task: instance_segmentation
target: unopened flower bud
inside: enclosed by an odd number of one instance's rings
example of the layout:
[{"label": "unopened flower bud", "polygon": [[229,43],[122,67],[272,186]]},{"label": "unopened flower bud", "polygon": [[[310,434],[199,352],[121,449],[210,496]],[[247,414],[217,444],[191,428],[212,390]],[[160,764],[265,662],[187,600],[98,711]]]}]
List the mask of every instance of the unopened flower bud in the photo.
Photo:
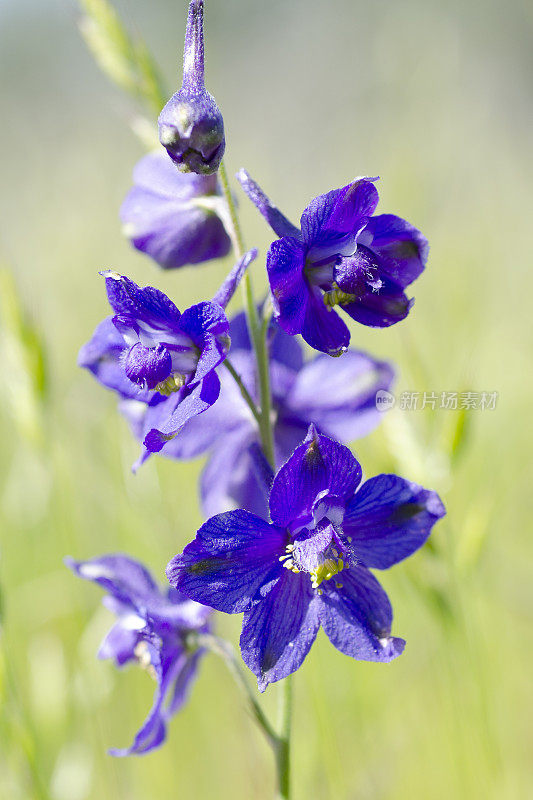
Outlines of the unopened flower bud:
[{"label": "unopened flower bud", "polygon": [[184,50],[183,81],[181,89],[173,95],[163,108],[159,117],[159,138],[171,158],[181,171],[202,174],[211,174],[216,172],[224,155],[225,146],[224,125],[222,115],[212,95],[205,89],[204,74],[203,0],[190,0]]}]

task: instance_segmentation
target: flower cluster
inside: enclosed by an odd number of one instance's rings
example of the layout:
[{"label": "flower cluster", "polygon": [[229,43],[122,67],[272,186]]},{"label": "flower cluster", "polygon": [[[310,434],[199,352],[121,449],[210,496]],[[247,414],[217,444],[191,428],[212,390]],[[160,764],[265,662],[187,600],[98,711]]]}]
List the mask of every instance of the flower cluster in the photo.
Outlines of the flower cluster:
[{"label": "flower cluster", "polygon": [[[208,456],[199,487],[205,521],[190,542],[167,566],[168,590],[161,591],[143,566],[125,555],[105,556],[84,562],[66,561],[78,576],[96,582],[107,591],[106,605],[119,617],[98,653],[120,666],[135,660],[147,668],[158,684],[153,707],[129,749],[112,751],[116,755],[141,754],[163,743],[168,720],[183,703],[210,632],[212,610],[244,614],[240,643],[242,659],[257,678],[259,690],[294,673],[302,664],[321,626],[337,650],[358,660],[388,662],[400,655],[406,642],[392,635],[392,610],[387,595],[370,570],[387,569],[421,548],[445,510],[437,494],[394,474],[381,474],[362,482],[362,468],[347,445],[371,432],[381,421],[376,399],[390,392],[396,375],[392,364],[350,347],[350,330],[336,309],[362,325],[385,328],[406,319],[414,301],[404,293],[427,266],[428,241],[414,226],[394,214],[374,214],[379,200],[374,178],[358,178],[311,201],[296,228],[243,169],[237,175],[240,184],[276,235],[265,258],[270,294],[258,305],[246,270],[259,254],[255,248],[244,253],[235,206],[222,161],[225,145],[223,120],[215,100],[204,87],[203,0],[190,0],[182,85],[159,114],[160,151],[146,155],[134,169],[134,185],[122,205],[121,220],[132,245],[165,269],[201,264],[235,251],[235,264],[215,296],[180,312],[175,302],[157,288],[139,285],[117,271],[102,272],[111,311],[80,351],[79,364],[119,397],[119,405],[142,449],[134,470],[155,452],[175,460]],[[245,284],[245,310],[228,319],[226,309],[241,281]],[[308,355],[297,335],[319,354]]]}]

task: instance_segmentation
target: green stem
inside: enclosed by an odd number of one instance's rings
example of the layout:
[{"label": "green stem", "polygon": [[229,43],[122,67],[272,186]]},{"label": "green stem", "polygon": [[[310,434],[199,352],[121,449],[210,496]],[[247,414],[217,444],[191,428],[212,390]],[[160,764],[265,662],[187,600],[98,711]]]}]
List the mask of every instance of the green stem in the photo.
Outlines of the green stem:
[{"label": "green stem", "polygon": [[[260,404],[260,417],[258,421],[262,444],[265,455],[271,465],[275,469],[275,459],[271,415],[272,411],[270,383],[269,360],[266,338],[267,328],[259,318],[250,277],[247,272],[242,280],[245,310],[250,338],[254,348],[256,358],[259,382]],[[245,250],[243,238],[239,223],[235,204],[232,195],[224,162],[222,162],[219,171],[221,183],[228,210],[228,218],[227,222],[230,236],[233,242],[237,257],[242,258]]]},{"label": "green stem", "polygon": [[253,399],[244,384],[241,377],[236,370],[228,358],[227,357],[223,363],[232,376],[240,390],[241,394],[251,411],[259,426],[261,423],[261,417]]},{"label": "green stem", "polygon": [[233,649],[229,643],[212,634],[199,634],[193,637],[193,641],[200,647],[206,648],[223,659],[240,689],[244,691],[248,701],[252,715],[262,730],[270,744],[276,753],[279,746],[279,741],[278,736],[255,698],[254,693],[244,675],[240,667],[240,663]]},{"label": "green stem", "polygon": [[[258,422],[264,453],[274,470],[276,469],[273,434],[269,358],[267,339],[268,328],[272,311],[265,307],[259,317],[250,277],[247,272],[242,281],[245,310],[250,338],[255,352],[259,382],[260,402],[260,411],[258,416],[254,414]],[[292,688],[291,677],[285,678],[281,686],[279,734],[275,732],[268,722],[254,697],[246,680],[234,660],[225,658],[234,675],[247,694],[254,716],[264,731],[274,751],[278,781],[278,800],[290,800],[290,744],[292,709]],[[243,238],[224,163],[223,161],[220,167],[220,179],[228,211],[227,226],[237,257],[242,258],[245,250]],[[230,370],[240,387],[244,398],[250,407],[251,397],[230,364]],[[217,649],[224,655],[228,648],[217,640]],[[257,409],[252,400],[253,408]],[[217,637],[210,637],[211,641]]]},{"label": "green stem", "polygon": [[290,796],[290,744],[292,713],[292,675],[283,680],[281,687],[282,693],[280,697],[280,714],[279,731],[276,752],[276,762],[278,778],[278,794],[279,800],[289,800]]},{"label": "green stem", "polygon": [[245,250],[244,242],[238,218],[235,204],[231,192],[224,160],[222,161],[219,168],[219,175],[224,197],[226,201],[229,215],[228,226],[228,233],[231,239],[238,259],[243,257]]}]

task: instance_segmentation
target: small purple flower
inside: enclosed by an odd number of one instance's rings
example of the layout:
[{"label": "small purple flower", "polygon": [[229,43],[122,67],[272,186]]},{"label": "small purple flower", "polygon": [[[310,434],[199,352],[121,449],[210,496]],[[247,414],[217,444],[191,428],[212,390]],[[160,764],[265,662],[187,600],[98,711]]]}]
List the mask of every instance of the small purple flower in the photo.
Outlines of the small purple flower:
[{"label": "small purple flower", "polygon": [[276,317],[283,330],[292,335],[299,334],[314,348],[333,356],[341,355],[347,348],[350,340],[349,330],[333,308],[338,305],[351,317],[362,324],[375,327],[387,327],[405,318],[414,302],[405,295],[404,289],[420,275],[427,261],[428,245],[426,238],[408,222],[391,214],[373,216],[379,197],[373,178],[359,178],[346,186],[315,198],[302,214],[300,230],[291,224],[271,202],[245,171],[241,170],[238,177],[245,191],[280,238],[272,243],[267,258],[267,269]]},{"label": "small purple flower", "polygon": [[161,143],[181,171],[209,175],[217,171],[223,156],[225,148],[224,125],[222,115],[212,95],[205,89],[204,74],[203,0],[190,0],[184,50],[183,71],[183,81],[181,89],[173,95],[164,107],[159,117],[159,135]]},{"label": "small purple flower", "polygon": [[164,269],[176,269],[188,264],[196,264],[226,256],[231,248],[231,243],[219,213],[220,204],[223,203],[216,175],[183,174],[177,170],[166,152],[162,150],[145,155],[135,167],[133,175],[134,185],[124,200],[120,213],[124,234],[128,237],[135,248],[148,255]]},{"label": "small purple flower", "polygon": [[446,512],[437,494],[394,475],[379,475],[360,485],[363,471],[348,448],[317,433],[312,425],[306,438],[274,477],[269,501],[271,524],[242,509],[212,517],[199,530],[195,540],[169,562],[166,573],[171,584],[187,596],[226,613],[244,613],[240,643],[243,659],[258,679],[259,691],[299,669],[322,625],[331,642],[340,652],[361,660],[388,662],[402,653],[405,641],[391,636],[392,610],[387,595],[368,568],[386,569],[412,554],[425,543],[435,522]]},{"label": "small purple flower", "polygon": [[104,605],[117,616],[118,620],[104,639],[98,653],[99,659],[113,659],[118,668],[134,660],[146,669],[157,683],[153,707],[129,748],[110,750],[114,756],[140,755],[160,746],[166,738],[166,726],[170,718],[179,711],[189,694],[203,650],[196,648],[190,638],[192,631],[203,633],[209,630],[208,620],[213,610],[186,598],[172,588],[164,595],[143,565],[124,554],[102,556],[85,562],[78,562],[69,557],[64,560],[66,564],[77,576],[97,583],[108,593],[103,600]]},{"label": "small purple flower", "polygon": [[[276,464],[281,465],[305,435],[310,423],[314,423],[321,432],[346,444],[367,434],[379,424],[383,413],[376,409],[376,393],[380,390],[390,390],[395,374],[390,364],[376,360],[361,351],[349,350],[340,363],[322,354],[304,363],[302,348],[295,338],[284,333],[276,323],[272,321],[268,336],[274,421]],[[235,508],[244,508],[260,515],[267,513],[265,492],[253,469],[251,445],[260,441],[258,426],[231,376],[224,372],[221,376],[221,392],[216,404],[203,415],[188,422],[177,437],[164,448],[162,454],[170,458],[187,459],[209,452],[209,459],[200,479],[200,490],[203,512],[206,517]],[[257,374],[244,314],[240,313],[230,322],[231,360],[253,398],[258,399]],[[146,406],[128,400],[121,403],[121,410],[129,421],[137,438],[142,440],[147,433]]]},{"label": "small purple flower", "polygon": [[214,369],[225,359],[230,346],[229,327],[222,307],[217,303],[203,302],[191,307],[181,314],[171,300],[159,290],[149,286],[142,288],[126,277],[114,272],[105,272],[108,299],[114,313],[98,326],[91,340],[80,351],[78,363],[92,372],[100,383],[116,392],[123,398],[137,399],[147,404],[146,417],[150,424],[144,443],[148,453],[160,451],[165,443],[173,438],[190,418],[205,411],[217,400],[221,385]]}]

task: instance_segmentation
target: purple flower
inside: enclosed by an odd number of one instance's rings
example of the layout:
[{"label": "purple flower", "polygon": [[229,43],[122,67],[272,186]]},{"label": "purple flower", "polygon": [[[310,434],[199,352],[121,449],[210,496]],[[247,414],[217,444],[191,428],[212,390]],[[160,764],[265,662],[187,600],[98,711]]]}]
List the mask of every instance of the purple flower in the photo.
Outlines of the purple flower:
[{"label": "purple flower", "polygon": [[78,363],[92,372],[100,383],[116,392],[123,398],[137,399],[147,404],[146,416],[149,426],[144,441],[147,453],[160,451],[165,443],[173,438],[190,418],[205,411],[217,400],[221,385],[214,369],[224,360],[230,346],[229,327],[222,307],[217,303],[203,302],[191,307],[181,314],[171,300],[159,290],[149,286],[142,288],[126,277],[113,272],[105,272],[108,299],[114,313],[97,326],[92,339],[80,351]]},{"label": "purple flower", "polygon": [[190,0],[184,50],[183,71],[183,81],[181,89],[173,95],[164,107],[159,117],[159,135],[161,143],[177,166],[181,171],[209,175],[217,171],[223,156],[225,148],[224,124],[221,113],[212,95],[205,89],[204,80],[203,0]]},{"label": "purple flower", "polygon": [[299,669],[321,626],[334,646],[345,654],[361,660],[388,662],[402,653],[405,641],[391,636],[392,610],[388,597],[368,568],[385,569],[404,559],[424,544],[435,522],[446,513],[437,494],[394,475],[379,475],[360,485],[363,471],[348,448],[317,433],[311,425],[307,437],[276,474],[269,498],[271,524],[242,509],[212,517],[199,530],[196,537],[167,567],[169,582],[187,596],[226,613],[244,613],[240,643],[243,659],[258,679],[259,691]]},{"label": "purple flower", "polygon": [[[274,431],[276,462],[281,465],[305,435],[310,423],[315,423],[321,432],[346,444],[367,434],[379,424],[381,413],[376,408],[376,392],[390,389],[395,375],[391,365],[359,351],[349,350],[339,363],[322,354],[304,363],[302,349],[296,339],[284,333],[274,321],[268,332],[272,395],[275,418]],[[180,459],[194,458],[208,451],[209,459],[201,477],[200,486],[203,513],[206,517],[234,508],[244,508],[260,515],[267,513],[266,499],[262,482],[256,477],[250,445],[260,442],[258,426],[231,376],[225,372],[221,375],[221,392],[216,404],[199,417],[188,422],[177,437],[164,448],[162,455]],[[258,400],[257,373],[244,316],[242,312],[230,322],[231,360],[254,399]],[[142,440],[150,423],[146,418],[146,406],[128,400],[121,404],[121,409],[130,422],[135,435]]]},{"label": "purple flower", "polygon": [[118,620],[104,639],[98,653],[99,659],[113,659],[118,668],[134,660],[149,671],[157,685],[152,708],[129,748],[110,750],[114,756],[140,755],[160,746],[165,741],[167,721],[180,709],[187,698],[203,651],[196,648],[188,637],[192,631],[205,632],[209,631],[208,620],[212,610],[186,598],[172,588],[164,595],[143,565],[125,555],[105,555],[82,563],[69,558],[64,559],[66,564],[77,576],[98,583],[108,594],[103,598],[104,605],[117,615]]},{"label": "purple flower", "polygon": [[338,305],[352,318],[365,325],[379,327],[389,326],[405,318],[414,302],[405,295],[404,289],[420,275],[427,261],[428,243],[424,236],[407,221],[389,214],[373,216],[379,197],[373,179],[359,178],[346,186],[315,198],[302,214],[299,230],[279,212],[245,171],[241,170],[238,177],[245,191],[280,238],[272,243],[267,258],[267,269],[276,317],[283,330],[292,335],[299,334],[314,348],[333,356],[339,355],[347,349],[350,339],[349,330],[333,308]]},{"label": "purple flower", "polygon": [[183,174],[178,171],[165,151],[161,150],[147,155],[138,162],[133,173],[134,185],[124,200],[120,213],[124,233],[131,241],[134,247],[148,255],[164,269],[174,269],[189,264],[195,264],[226,256],[232,247],[218,210],[222,201],[216,175]]}]

